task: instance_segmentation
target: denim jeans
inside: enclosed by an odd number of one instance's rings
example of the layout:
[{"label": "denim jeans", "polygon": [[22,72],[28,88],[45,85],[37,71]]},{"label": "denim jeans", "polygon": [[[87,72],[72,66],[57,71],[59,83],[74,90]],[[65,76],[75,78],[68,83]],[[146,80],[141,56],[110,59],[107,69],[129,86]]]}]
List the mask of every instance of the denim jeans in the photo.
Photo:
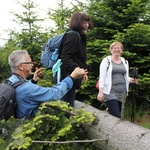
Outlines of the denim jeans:
[{"label": "denim jeans", "polygon": [[121,109],[122,103],[119,101],[114,99],[110,99],[112,100],[106,101],[106,104],[108,108],[108,110],[110,114],[119,118],[121,117]]},{"label": "denim jeans", "polygon": [[75,96],[76,94],[76,89],[73,88],[67,92],[62,98],[61,100],[69,103],[70,105],[70,106],[74,107]]}]

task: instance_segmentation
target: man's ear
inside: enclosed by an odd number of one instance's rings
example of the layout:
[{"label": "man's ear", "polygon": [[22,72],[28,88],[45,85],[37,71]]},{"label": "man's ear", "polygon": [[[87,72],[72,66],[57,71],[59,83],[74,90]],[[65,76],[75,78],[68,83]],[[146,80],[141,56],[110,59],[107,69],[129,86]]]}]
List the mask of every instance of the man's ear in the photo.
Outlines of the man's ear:
[{"label": "man's ear", "polygon": [[23,70],[22,64],[19,64],[18,67],[20,70]]}]

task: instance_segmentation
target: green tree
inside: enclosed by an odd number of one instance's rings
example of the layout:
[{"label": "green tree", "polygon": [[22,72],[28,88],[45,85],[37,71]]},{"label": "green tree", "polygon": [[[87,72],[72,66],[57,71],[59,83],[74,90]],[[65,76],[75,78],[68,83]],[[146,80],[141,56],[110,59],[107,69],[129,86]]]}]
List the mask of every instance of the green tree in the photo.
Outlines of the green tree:
[{"label": "green tree", "polygon": [[30,54],[33,61],[39,61],[39,59],[41,51],[43,44],[43,40],[44,42],[47,37],[47,34],[45,33],[41,33],[42,30],[45,30],[41,27],[41,23],[45,20],[38,17],[38,12],[37,14],[36,9],[38,6],[32,1],[34,0],[29,0],[26,2],[23,3],[25,4],[21,4],[19,3],[23,9],[23,11],[21,15],[17,13],[13,12],[13,15],[17,18],[13,20],[19,25],[20,29],[21,27],[20,31],[12,33],[13,37],[13,41],[14,40],[16,45],[21,49],[25,49],[29,51]]},{"label": "green tree", "polygon": [[55,9],[49,9],[48,14],[50,19],[53,20],[54,24],[55,24],[55,28],[52,30],[51,31],[52,35],[57,34],[59,34],[65,32],[68,28],[68,26],[69,20],[72,14],[73,13],[77,11],[81,11],[81,12],[86,10],[86,4],[79,1],[73,0],[69,2],[66,0],[58,0],[58,7]]},{"label": "green tree", "polygon": [[6,42],[5,46],[0,48],[0,73],[1,71],[0,78],[1,83],[4,79],[9,77],[10,75],[10,71],[11,73],[8,63],[8,57],[13,50],[18,48],[17,47],[16,45],[15,45],[13,40],[9,39],[7,43]]},{"label": "green tree", "polygon": [[[96,100],[97,92],[95,85],[97,78],[99,74],[99,65],[101,61],[105,56],[109,54],[109,45],[114,41],[119,41],[123,43],[125,50],[123,56],[129,61],[131,69],[134,67],[139,67],[139,89],[138,93],[142,93],[144,95],[142,98],[146,98],[149,94],[149,76],[149,37],[149,0],[124,0],[126,1],[118,0],[89,0],[86,4],[82,2],[78,1],[77,2],[73,1],[66,6],[64,5],[66,1],[64,0],[58,0],[58,7],[54,10],[49,8],[48,12],[49,18],[55,22],[55,28],[50,27],[43,32],[40,28],[39,22],[43,20],[39,19],[34,11],[35,4],[30,0],[22,6],[25,10],[22,15],[14,14],[18,19],[16,19],[18,24],[22,27],[21,32],[16,32],[14,31],[10,32],[10,38],[5,48],[10,52],[17,47],[21,49],[27,49],[31,55],[33,60],[37,61],[40,59],[41,49],[47,39],[51,37],[55,34],[61,33],[68,29],[68,22],[70,17],[73,12],[78,11],[83,11],[88,13],[91,17],[93,21],[94,25],[93,29],[87,33],[87,60],[89,76],[89,80],[87,84],[83,84],[81,88],[83,90],[78,90],[77,97],[78,100],[86,102],[98,107],[100,106],[100,103]],[[47,85],[47,81],[51,81],[50,76],[46,74],[51,74],[51,70],[50,72],[49,69],[45,75],[44,81],[42,80],[42,85]],[[6,50],[2,50],[2,56],[6,56],[3,53]]]},{"label": "green tree", "polygon": [[23,9],[23,11],[21,15],[17,13],[13,12],[11,12],[16,18],[12,21],[16,22],[20,29],[19,31],[15,29],[6,31],[9,32],[9,38],[4,47],[0,49],[2,50],[0,51],[1,55],[0,54],[1,61],[1,71],[4,72],[0,77],[1,82],[4,78],[11,76],[10,75],[10,70],[8,66],[8,60],[7,60],[9,55],[13,50],[20,49],[26,49],[29,53],[30,54],[33,61],[40,61],[40,57],[43,45],[45,44],[43,44],[47,39],[47,32],[40,32],[45,30],[41,27],[41,23],[45,20],[43,19],[39,19],[36,11],[37,5],[33,3],[33,1],[31,0],[29,0],[23,4],[21,4],[19,3]]},{"label": "green tree", "polygon": [[149,40],[150,32],[150,26],[142,23],[136,23],[138,24],[134,24],[130,25],[127,29],[124,29],[124,32],[116,34],[115,37],[117,39],[122,41],[124,45],[125,49],[125,57],[129,59],[129,63],[131,67],[131,71],[130,75],[133,76],[132,71],[133,67],[138,68],[138,74],[139,82],[137,86],[138,88],[137,104],[140,106],[139,104],[143,102],[140,100],[145,100],[149,97],[150,93],[149,94],[150,88],[150,56],[149,58],[150,50],[150,38]]},{"label": "green tree", "polygon": [[139,91],[136,92],[141,93],[141,88],[143,92],[148,93],[149,89],[143,88],[149,83],[146,83],[149,78],[149,69],[150,71],[149,62],[149,44],[148,40],[149,34],[149,29],[147,24],[149,24],[149,14],[148,16],[149,8],[149,0],[143,0],[145,1],[137,0],[124,0],[126,1],[118,0],[91,0],[87,8],[87,12],[92,18],[94,25],[94,27],[91,32],[88,33],[88,41],[87,45],[88,55],[87,61],[89,68],[88,67],[89,73],[89,80],[88,84],[84,85],[85,90],[80,90],[78,94],[82,94],[82,98],[86,100],[93,100],[90,102],[94,103],[94,106],[99,107],[100,103],[96,101],[97,92],[95,88],[95,84],[99,73],[99,65],[101,61],[105,56],[109,54],[109,47],[112,42],[117,40],[123,43],[125,50],[123,56],[130,61],[130,70],[134,67],[138,67],[140,76],[138,81],[145,81],[142,85],[139,83],[138,88],[139,86]]}]

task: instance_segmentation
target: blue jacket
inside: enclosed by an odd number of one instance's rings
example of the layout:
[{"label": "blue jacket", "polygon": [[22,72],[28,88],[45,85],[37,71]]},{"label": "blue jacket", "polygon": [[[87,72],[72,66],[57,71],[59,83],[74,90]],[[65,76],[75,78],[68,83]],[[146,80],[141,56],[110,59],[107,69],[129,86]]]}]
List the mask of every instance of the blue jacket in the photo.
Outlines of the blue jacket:
[{"label": "blue jacket", "polygon": [[[52,87],[42,87],[32,83],[31,80],[26,80],[26,82],[16,88],[16,93],[17,111],[17,116],[18,118],[22,118],[28,116],[33,116],[37,113],[39,105],[43,102],[52,100],[56,100],[60,99],[72,88],[73,84],[71,77],[68,77],[66,78],[56,85]],[[9,79],[12,83],[14,83],[19,80],[17,76],[16,75],[12,75]]]}]

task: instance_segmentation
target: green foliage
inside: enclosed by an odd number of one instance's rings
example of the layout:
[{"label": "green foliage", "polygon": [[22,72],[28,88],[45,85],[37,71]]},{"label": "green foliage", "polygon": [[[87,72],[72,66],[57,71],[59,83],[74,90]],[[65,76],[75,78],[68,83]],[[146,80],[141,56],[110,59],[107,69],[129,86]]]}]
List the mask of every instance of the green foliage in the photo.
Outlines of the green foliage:
[{"label": "green foliage", "polygon": [[11,40],[10,40],[9,44],[4,44],[6,45],[2,48],[0,48],[0,73],[1,71],[0,78],[1,83],[2,81],[10,76],[10,71],[11,73],[10,68],[8,64],[8,57],[13,50],[16,49],[17,49],[17,48]]},{"label": "green foliage", "polygon": [[[58,141],[67,141],[78,140],[87,139],[86,134],[84,127],[85,123],[90,123],[94,121],[94,117],[91,113],[87,112],[83,109],[79,109],[75,112],[73,112],[73,108],[69,106],[68,105],[67,103],[60,101],[54,101],[50,102],[46,102],[41,105],[37,114],[33,119],[29,120],[16,120],[12,118],[6,122],[2,120],[0,125],[0,129],[6,129],[4,133],[0,135],[0,145],[7,149],[5,150],[14,149],[26,149],[30,150],[45,149],[43,150],[50,149],[66,149],[71,150],[75,150],[77,145],[75,144],[54,144],[51,142]],[[81,146],[88,147],[92,147],[88,144],[81,144]],[[48,141],[52,143],[48,143],[44,141]],[[38,141],[42,141],[39,144]],[[7,130],[7,135],[6,133]]]},{"label": "green foliage", "polygon": [[48,69],[47,69],[43,67],[42,71],[43,75],[43,79],[40,79],[38,83],[40,86],[49,87],[51,87],[55,85],[53,81],[53,77],[52,70]]},{"label": "green foliage", "polygon": [[[137,108],[138,109],[134,108],[135,107],[136,107],[136,100],[135,103],[133,103],[129,100],[128,100],[125,105],[125,119],[129,121],[131,121],[131,115],[133,112],[134,111],[134,117],[133,115],[134,123],[146,128],[150,129],[150,125],[149,123],[150,119],[149,115],[150,111],[150,107],[148,106],[150,106],[148,101],[143,101],[145,102],[141,105],[142,106]],[[133,107],[134,109],[133,111]],[[133,106],[134,104],[134,107]]]},{"label": "green foliage", "polygon": [[[150,59],[149,55],[150,51],[150,42],[149,38],[150,34],[150,29],[149,25],[146,25],[142,23],[136,23],[138,24],[133,24],[126,29],[125,28],[124,33],[119,33],[116,35],[115,36],[116,39],[122,41],[124,45],[125,51],[125,58],[127,58],[129,62],[130,66],[130,73],[134,67],[138,68],[138,81],[137,90],[136,92],[138,93],[137,98],[138,104],[137,102],[138,107],[150,94],[149,92],[150,90],[149,86],[150,84],[150,72],[149,74],[150,68]],[[132,76],[131,72],[130,75],[131,76]],[[132,92],[131,89],[130,92]],[[130,86],[132,86],[131,84]]]},{"label": "green foliage", "polygon": [[[84,6],[87,6],[83,3],[79,1],[73,0],[70,2],[69,2],[66,0],[58,0],[58,8],[54,9],[49,9],[48,14],[50,19],[53,20],[55,25],[56,25],[54,30],[52,30],[52,33],[57,34],[55,33],[59,34],[65,32],[68,28],[69,21],[72,14],[73,13],[79,11],[84,11],[86,7]],[[78,2],[78,6],[77,4]]]},{"label": "green foliage", "polygon": [[[91,0],[91,2],[87,8],[88,12],[92,18],[94,24],[94,28],[87,33],[88,44],[87,42],[87,60],[89,75],[89,80],[86,86],[85,85],[81,86],[82,90],[79,90],[78,95],[80,101],[84,101],[92,104],[97,105],[96,97],[98,92],[95,88],[95,84],[97,80],[99,73],[99,65],[102,59],[107,55],[109,55],[109,45],[114,41],[119,41],[123,43],[124,47],[124,51],[123,56],[129,61],[130,69],[130,73],[135,66],[137,68],[139,73],[138,77],[139,81],[136,92],[138,101],[137,105],[140,106],[145,99],[150,95],[149,90],[150,85],[149,80],[150,61],[149,52],[150,43],[149,38],[150,33],[148,19],[149,21],[149,16],[145,13],[149,11],[149,0],[144,1],[136,0],[128,0],[124,1],[120,0],[114,1],[105,0],[103,1],[95,0]],[[130,87],[129,96],[132,91]],[[130,74],[132,76],[131,72]]]},{"label": "green foliage", "polygon": [[[76,1],[78,2],[72,1],[71,3],[67,3],[67,8],[65,5],[66,0],[58,0],[58,8],[54,10],[51,9],[47,10],[49,15],[50,19],[55,22],[56,27],[52,29],[51,24],[48,29],[41,30],[40,21],[42,21],[38,16],[34,9],[37,6],[31,0],[23,4],[23,14],[20,15],[15,13],[16,19],[17,23],[22,27],[21,31],[17,32],[13,31],[10,32],[10,38],[7,43],[4,47],[0,49],[0,66],[1,70],[0,80],[8,76],[9,71],[7,62],[7,58],[11,51],[15,49],[27,49],[31,55],[33,61],[40,61],[41,50],[43,46],[47,39],[55,34],[64,32],[68,27],[68,22],[70,17],[73,12],[78,11],[83,11],[88,13],[91,17],[94,25],[93,29],[87,32],[87,62],[88,72],[89,79],[87,83],[82,85],[81,89],[77,91],[76,99],[80,101],[85,102],[94,106],[101,109],[101,105],[97,100],[97,95],[98,91],[95,87],[95,84],[99,75],[99,65],[102,59],[107,55],[109,55],[109,45],[114,41],[119,41],[123,43],[124,47],[124,51],[123,56],[129,61],[130,69],[131,71],[133,67],[137,67],[140,75],[138,76],[139,82],[137,88],[137,104],[138,108],[150,95],[149,91],[150,85],[150,71],[149,42],[150,30],[149,26],[150,22],[149,7],[149,0],[140,1],[142,0],[117,0],[113,1],[107,0],[89,0],[86,6],[82,1]],[[39,84],[43,86],[50,86],[54,85],[52,81],[52,74],[50,70],[43,69],[44,75],[44,79],[40,80]],[[130,86],[129,94],[129,98],[132,102],[132,86]]]},{"label": "green foliage", "polygon": [[[17,13],[13,12],[12,14],[18,19],[16,19],[13,21],[20,25],[21,28],[20,31],[12,31],[11,34],[11,39],[16,46],[20,49],[24,49],[28,51],[30,54],[33,61],[37,61],[41,60],[39,59],[41,52],[42,48],[44,44],[47,39],[47,33],[41,33],[42,28],[40,25],[41,22],[45,20],[40,18],[39,18],[35,9],[37,9],[37,5],[33,3],[33,0],[27,0],[29,1],[22,3],[24,4],[20,4],[22,8],[22,13],[21,15]],[[8,43],[10,42],[9,40]]]}]

